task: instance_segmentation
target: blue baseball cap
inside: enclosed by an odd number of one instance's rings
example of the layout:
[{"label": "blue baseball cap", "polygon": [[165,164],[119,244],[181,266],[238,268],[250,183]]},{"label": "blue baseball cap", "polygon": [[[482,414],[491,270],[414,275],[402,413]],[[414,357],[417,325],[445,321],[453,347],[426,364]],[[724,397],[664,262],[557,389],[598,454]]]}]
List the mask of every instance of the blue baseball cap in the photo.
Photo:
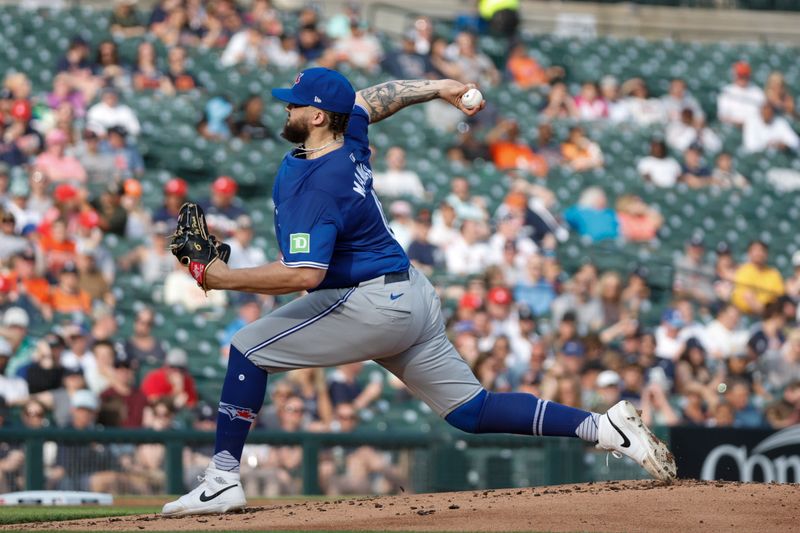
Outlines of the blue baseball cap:
[{"label": "blue baseball cap", "polygon": [[681,314],[678,310],[674,309],[666,309],[662,315],[662,321],[676,328],[680,328],[684,326],[685,322]]},{"label": "blue baseball cap", "polygon": [[567,341],[562,348],[562,352],[565,356],[574,357],[583,357],[585,353],[584,348],[580,342],[574,341]]},{"label": "blue baseball cap", "polygon": [[275,88],[271,90],[272,96],[280,100],[296,105],[304,105],[316,107],[320,109],[337,113],[350,114],[355,103],[355,91],[347,78],[338,72],[327,68],[317,67],[306,69],[298,74],[291,88]]}]

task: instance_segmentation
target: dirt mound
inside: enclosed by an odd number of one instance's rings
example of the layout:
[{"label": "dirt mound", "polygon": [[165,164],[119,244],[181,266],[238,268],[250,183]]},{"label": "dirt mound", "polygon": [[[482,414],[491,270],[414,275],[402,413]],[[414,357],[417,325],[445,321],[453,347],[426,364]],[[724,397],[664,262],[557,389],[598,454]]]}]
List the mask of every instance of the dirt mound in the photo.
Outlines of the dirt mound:
[{"label": "dirt mound", "polygon": [[606,482],[545,487],[350,499],[326,502],[316,501],[250,508],[238,513],[200,517],[168,518],[153,515],[34,524],[15,527],[28,530],[165,531],[262,530],[389,530],[422,531],[639,531],[682,532],[701,529],[708,531],[789,531],[798,529],[796,508],[799,485],[755,484],[724,482],[702,482],[684,480],[669,484],[653,481]]}]

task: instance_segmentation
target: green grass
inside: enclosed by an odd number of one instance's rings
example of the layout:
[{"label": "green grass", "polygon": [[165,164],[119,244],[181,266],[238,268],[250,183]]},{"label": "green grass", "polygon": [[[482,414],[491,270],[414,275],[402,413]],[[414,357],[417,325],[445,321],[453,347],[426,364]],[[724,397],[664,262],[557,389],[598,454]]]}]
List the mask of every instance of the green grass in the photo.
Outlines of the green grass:
[{"label": "green grass", "polygon": [[152,506],[130,507],[121,508],[113,506],[106,506],[13,506],[0,508],[0,525],[34,522],[41,522],[87,518],[98,518],[153,513],[160,512],[161,507]]}]

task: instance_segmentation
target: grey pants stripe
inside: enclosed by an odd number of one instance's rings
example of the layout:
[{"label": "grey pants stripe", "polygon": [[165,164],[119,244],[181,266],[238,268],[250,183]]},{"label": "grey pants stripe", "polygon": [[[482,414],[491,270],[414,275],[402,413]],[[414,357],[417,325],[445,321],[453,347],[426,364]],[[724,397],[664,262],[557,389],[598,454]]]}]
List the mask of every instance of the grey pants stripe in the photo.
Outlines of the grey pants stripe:
[{"label": "grey pants stripe", "polygon": [[353,288],[319,290],[293,301],[241,329],[233,338],[232,344],[256,364],[272,373],[307,367],[326,367],[373,359],[401,379],[416,396],[427,403],[438,415],[444,416],[479,392],[481,387],[471,370],[446,337],[439,301],[434,289],[424,275],[411,268],[409,280],[385,285],[382,276]]}]

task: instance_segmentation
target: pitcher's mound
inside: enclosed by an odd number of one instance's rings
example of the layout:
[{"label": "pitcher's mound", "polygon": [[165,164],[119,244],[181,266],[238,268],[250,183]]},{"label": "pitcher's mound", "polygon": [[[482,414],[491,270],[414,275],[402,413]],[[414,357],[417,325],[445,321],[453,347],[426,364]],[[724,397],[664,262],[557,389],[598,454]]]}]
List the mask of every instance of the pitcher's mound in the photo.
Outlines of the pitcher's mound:
[{"label": "pitcher's mound", "polygon": [[152,515],[19,525],[25,529],[119,531],[322,530],[490,531],[633,531],[683,532],[696,530],[715,531],[788,531],[797,529],[798,484],[788,485],[722,482],[704,482],[683,480],[670,484],[653,481],[607,482],[546,487],[348,499],[328,502],[314,501],[248,509],[238,513],[197,517],[168,518]]}]

